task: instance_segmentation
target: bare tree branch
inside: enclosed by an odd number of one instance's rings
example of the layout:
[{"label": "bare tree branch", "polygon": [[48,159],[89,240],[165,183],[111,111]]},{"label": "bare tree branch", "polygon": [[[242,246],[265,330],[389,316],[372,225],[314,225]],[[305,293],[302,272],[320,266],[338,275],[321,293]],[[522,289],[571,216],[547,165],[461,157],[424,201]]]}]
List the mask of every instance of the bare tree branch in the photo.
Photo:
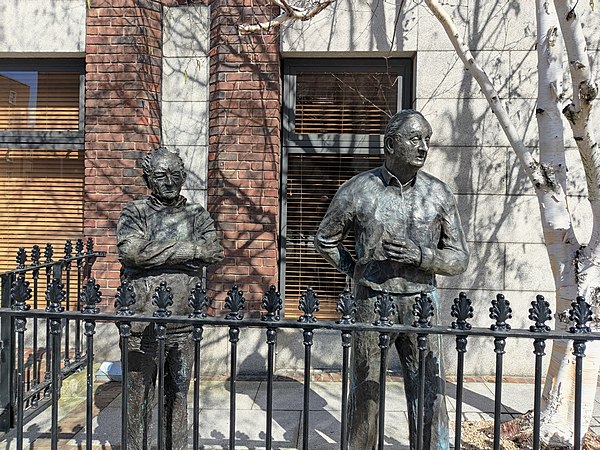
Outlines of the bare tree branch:
[{"label": "bare tree branch", "polygon": [[253,32],[270,30],[281,25],[290,20],[295,20],[306,21],[318,14],[330,5],[338,0],[313,0],[302,6],[292,4],[286,0],[271,0],[272,4],[279,7],[284,12],[274,18],[259,22],[251,25],[247,24],[243,24],[239,25],[239,30],[244,33],[249,33]]}]

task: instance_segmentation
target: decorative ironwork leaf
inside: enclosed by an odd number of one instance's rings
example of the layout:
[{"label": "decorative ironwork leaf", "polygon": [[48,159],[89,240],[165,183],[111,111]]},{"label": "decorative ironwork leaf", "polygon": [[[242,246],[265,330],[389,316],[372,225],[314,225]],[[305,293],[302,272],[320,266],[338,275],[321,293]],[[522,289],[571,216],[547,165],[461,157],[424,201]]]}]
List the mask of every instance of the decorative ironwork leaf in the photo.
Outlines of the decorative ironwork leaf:
[{"label": "decorative ironwork leaf", "polygon": [[299,303],[299,310],[305,313],[299,317],[298,321],[304,323],[317,323],[317,318],[313,315],[320,310],[319,302],[317,294],[314,292],[312,287],[308,287],[308,288],[301,296]]},{"label": "decorative ironwork leaf", "polygon": [[347,288],[339,296],[336,310],[342,314],[339,320],[336,321],[336,323],[341,324],[351,324],[355,322],[355,317],[357,308],[355,298]]},{"label": "decorative ironwork leaf", "polygon": [[95,279],[89,278],[87,282],[83,287],[82,291],[80,294],[80,302],[85,306],[81,309],[83,313],[92,314],[96,314],[100,312],[99,308],[96,305],[100,303],[102,294],[100,290],[100,286],[96,284]]},{"label": "decorative ironwork leaf", "polygon": [[276,287],[273,285],[271,285],[268,291],[264,295],[262,301],[262,308],[266,309],[266,314],[261,315],[261,320],[269,322],[278,321],[280,320],[280,312],[282,308],[283,304],[280,293],[276,291]]},{"label": "decorative ironwork leaf", "polygon": [[171,316],[172,312],[168,310],[168,307],[173,305],[173,296],[171,292],[171,288],[167,286],[166,281],[161,281],[158,287],[156,288],[152,298],[152,305],[157,306],[157,310],[153,313],[153,317],[167,317]]},{"label": "decorative ironwork leaf", "polygon": [[25,269],[26,265],[25,266],[27,259],[27,254],[24,247],[20,247],[18,251],[17,250],[16,260],[17,266],[16,268],[17,270],[21,269]]},{"label": "decorative ironwork leaf", "polygon": [[72,256],[73,247],[72,242],[71,240],[66,240],[64,248],[65,258],[71,258]]},{"label": "decorative ironwork leaf", "polygon": [[92,237],[88,237],[86,243],[86,253],[88,253],[89,254],[94,252],[94,242]]},{"label": "decorative ironwork leaf", "polygon": [[117,309],[116,314],[122,316],[130,316],[134,314],[133,309],[132,311],[131,306],[135,304],[135,293],[132,284],[126,280],[122,280],[121,285],[117,288],[117,292],[115,298],[115,306]]},{"label": "decorative ironwork leaf", "polygon": [[45,247],[44,254],[45,259],[45,263],[49,263],[53,262],[52,257],[54,252],[52,244],[48,243]]},{"label": "decorative ironwork leaf", "polygon": [[17,311],[26,311],[30,309],[30,305],[26,303],[31,297],[31,290],[29,287],[29,282],[25,278],[25,274],[19,274],[16,279],[13,283],[10,291],[11,309]]},{"label": "decorative ironwork leaf", "polygon": [[78,238],[75,246],[76,256],[80,256],[83,255],[84,245],[83,239],[82,238]]},{"label": "decorative ironwork leaf", "polygon": [[234,285],[231,290],[228,291],[227,296],[225,302],[225,307],[231,311],[225,316],[226,319],[233,320],[242,320],[245,315],[241,312],[245,306],[245,299],[243,296],[243,291],[239,290],[238,285]]},{"label": "decorative ironwork leaf", "polygon": [[33,245],[31,252],[31,260],[32,266],[36,266],[40,264],[41,250],[39,246],[37,245]]},{"label": "decorative ironwork leaf", "polygon": [[188,300],[188,305],[194,309],[189,315],[190,318],[204,318],[207,316],[206,309],[212,304],[212,299],[206,295],[206,290],[202,288],[202,284],[198,283],[191,291]]},{"label": "decorative ironwork leaf", "polygon": [[387,291],[383,291],[382,293],[378,295],[374,305],[374,309],[375,313],[379,315],[379,319],[373,325],[380,326],[391,326],[392,324],[390,317],[395,314],[397,309],[396,305],[393,300],[391,295]]},{"label": "decorative ironwork leaf", "polygon": [[451,308],[451,316],[457,319],[455,322],[452,322],[451,326],[453,329],[464,330],[469,330],[472,328],[471,324],[467,322],[467,319],[473,318],[473,314],[474,310],[471,301],[464,292],[460,292],[459,297],[454,299],[454,302]]},{"label": "decorative ironwork leaf", "polygon": [[510,307],[510,303],[503,294],[497,294],[496,299],[491,302],[492,306],[489,308],[490,313],[489,317],[497,321],[490,327],[494,331],[507,331],[511,329],[510,325],[505,322],[512,317],[512,310]]},{"label": "decorative ironwork leaf", "polygon": [[585,324],[592,319],[592,308],[590,304],[586,302],[584,296],[578,296],[575,301],[571,303],[572,308],[569,311],[569,319],[574,322],[575,326],[570,327],[569,331],[572,333],[591,333],[591,328]]},{"label": "decorative ironwork leaf", "polygon": [[52,281],[47,287],[46,292],[46,300],[47,304],[46,311],[51,312],[61,312],[65,309],[60,305],[65,296],[64,286],[56,276]]},{"label": "decorative ironwork leaf", "polygon": [[535,332],[546,332],[550,331],[550,327],[544,323],[552,319],[552,312],[550,308],[550,304],[545,299],[543,295],[537,295],[536,300],[531,302],[532,307],[529,310],[529,319],[534,321],[536,323],[530,326],[530,331]]},{"label": "decorative ironwork leaf", "polygon": [[413,327],[424,328],[430,328],[432,325],[430,319],[434,314],[433,301],[431,297],[428,293],[423,292],[415,298],[415,302],[413,305],[413,315],[417,318],[413,323]]}]

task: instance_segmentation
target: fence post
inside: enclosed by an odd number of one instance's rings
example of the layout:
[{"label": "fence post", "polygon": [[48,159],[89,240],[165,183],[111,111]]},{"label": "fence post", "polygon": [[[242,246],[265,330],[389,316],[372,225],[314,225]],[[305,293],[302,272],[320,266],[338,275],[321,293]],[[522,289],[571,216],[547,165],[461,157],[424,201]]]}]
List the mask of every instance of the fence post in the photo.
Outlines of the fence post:
[{"label": "fence post", "polygon": [[[4,315],[0,318],[0,432],[7,432],[14,425],[14,410],[13,381],[15,352],[14,331],[14,322],[11,317]],[[14,280],[14,274],[8,273],[1,276],[1,307],[6,308],[10,307],[10,292],[11,286]]]}]

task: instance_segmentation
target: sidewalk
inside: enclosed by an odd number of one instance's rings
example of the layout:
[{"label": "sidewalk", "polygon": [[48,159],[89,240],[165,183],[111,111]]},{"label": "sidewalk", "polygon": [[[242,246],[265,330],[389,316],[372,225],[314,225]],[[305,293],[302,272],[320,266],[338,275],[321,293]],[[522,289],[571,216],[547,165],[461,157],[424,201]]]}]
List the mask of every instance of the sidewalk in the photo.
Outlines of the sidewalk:
[{"label": "sidewalk", "polygon": [[[310,450],[339,449],[341,397],[341,383],[334,381],[311,381]],[[264,448],[265,429],[266,381],[237,381],[236,449],[255,449]],[[290,378],[286,381],[275,381],[273,396],[274,400],[273,449],[301,449],[303,384]],[[229,393],[227,380],[202,380],[201,385],[200,440],[205,449],[228,449],[229,415]],[[120,449],[121,399],[119,382],[108,382],[95,384],[94,407],[94,449]],[[80,375],[66,380],[59,406],[60,421],[59,449],[85,449],[85,377]],[[387,384],[386,401],[386,450],[408,449],[407,415],[402,382],[394,378]],[[493,379],[471,378],[465,384],[463,407],[463,420],[492,420],[494,407],[493,396],[494,387]],[[508,420],[533,408],[533,383],[513,379],[503,384],[502,401],[502,420]],[[24,448],[33,449],[50,449],[50,407],[26,423]],[[447,385],[448,407],[452,427],[455,408],[455,384],[450,381]],[[0,449],[16,449],[16,434],[14,430],[0,438]],[[600,434],[600,396],[596,397],[592,430]],[[189,440],[191,449],[192,436],[190,407],[189,413],[190,431]]]}]

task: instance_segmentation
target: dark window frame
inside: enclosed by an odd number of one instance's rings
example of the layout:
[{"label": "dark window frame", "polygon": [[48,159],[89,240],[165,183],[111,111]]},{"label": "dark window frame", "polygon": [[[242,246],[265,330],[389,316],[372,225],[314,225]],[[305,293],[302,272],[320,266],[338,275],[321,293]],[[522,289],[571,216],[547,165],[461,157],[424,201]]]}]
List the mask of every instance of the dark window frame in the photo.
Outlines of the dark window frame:
[{"label": "dark window frame", "polygon": [[29,71],[58,72],[76,72],[80,73],[79,92],[79,131],[52,131],[0,130],[0,146],[4,148],[27,148],[72,149],[83,150],[84,146],[85,91],[85,61],[82,57],[72,58],[0,58],[0,71]]},{"label": "dark window frame", "polygon": [[[319,154],[362,154],[381,155],[383,151],[383,135],[347,134],[296,134],[294,129],[296,100],[296,77],[299,72],[338,72],[367,73],[389,71],[398,75],[398,110],[409,108],[413,105],[413,62],[411,58],[390,58],[374,57],[370,58],[292,58],[283,60],[282,146],[281,163],[279,272],[279,290],[285,299],[286,269],[288,171],[288,159],[290,154],[308,153]],[[287,299],[295,304],[298,299],[291,298]]]}]

